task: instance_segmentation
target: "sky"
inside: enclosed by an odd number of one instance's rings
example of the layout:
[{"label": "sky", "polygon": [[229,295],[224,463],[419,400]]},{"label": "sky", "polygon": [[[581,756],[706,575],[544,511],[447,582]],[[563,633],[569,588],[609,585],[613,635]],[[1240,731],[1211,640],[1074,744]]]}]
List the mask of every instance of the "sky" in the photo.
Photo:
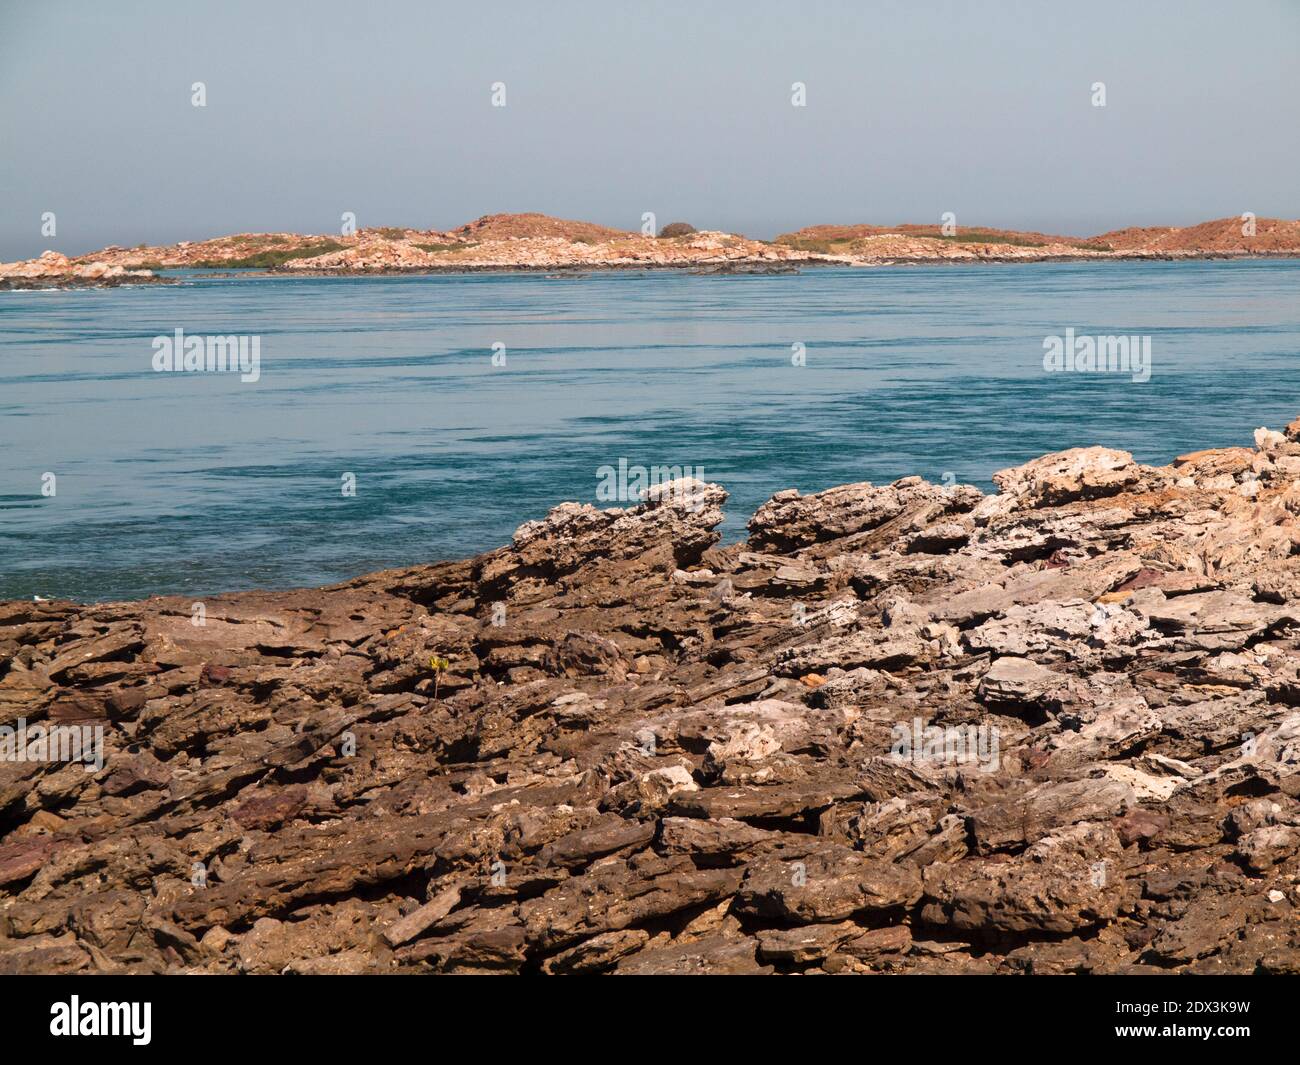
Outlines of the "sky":
[{"label": "sky", "polygon": [[[93,2],[0,0],[0,262],[29,257],[49,247],[73,255],[100,248],[263,231],[338,232],[345,211],[361,225],[449,229],[487,213],[533,211],[639,230],[644,213],[763,238],[818,223],[938,223],[946,211],[962,226],[997,226],[1085,236],[1128,225],[1182,225],[1251,211],[1262,218],[1300,216],[1300,0],[1062,0],[943,2],[742,0],[405,2]],[[192,84],[204,82],[207,106],[192,106]],[[56,235],[42,236],[42,213],[55,212]],[[793,83],[806,85],[806,107],[792,106]],[[505,83],[505,107],[492,106],[492,84]],[[1105,83],[1106,106],[1093,106],[1096,82]]]}]

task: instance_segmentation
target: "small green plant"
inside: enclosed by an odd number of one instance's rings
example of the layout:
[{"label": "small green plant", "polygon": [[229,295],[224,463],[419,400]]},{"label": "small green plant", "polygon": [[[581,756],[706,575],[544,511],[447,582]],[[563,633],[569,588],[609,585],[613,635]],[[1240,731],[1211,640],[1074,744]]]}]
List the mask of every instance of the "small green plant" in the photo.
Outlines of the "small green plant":
[{"label": "small green plant", "polygon": [[[976,229],[962,231],[957,234],[925,233],[921,235],[957,243],[989,243],[1025,247],[1046,247],[1048,242],[1019,236],[993,233]],[[1097,250],[1108,251],[1113,250],[1109,245],[1092,243],[1070,239],[1062,239],[1059,243],[1085,250]]]},{"label": "small green plant", "polygon": [[450,662],[447,658],[441,657],[435,655],[430,658],[430,668],[434,673],[435,682],[434,695],[435,700],[438,696],[438,693],[441,674],[450,668]]},{"label": "small green plant", "polygon": [[418,243],[414,246],[421,250],[432,253],[451,252],[458,251],[478,246],[478,242],[474,241],[468,242],[454,242],[441,244],[437,243]]},{"label": "small green plant", "polygon": [[850,241],[836,241],[814,238],[806,238],[788,236],[777,239],[776,244],[816,254],[837,254],[849,251]]},{"label": "small green plant", "polygon": [[976,229],[962,230],[958,234],[929,233],[917,234],[923,236],[955,243],[991,243],[1025,247],[1040,247],[1045,246],[1044,242],[1011,235],[1002,235]]},{"label": "small green plant", "polygon": [[329,240],[317,244],[288,249],[273,249],[242,257],[223,260],[204,260],[193,265],[202,268],[228,269],[241,268],[273,268],[281,266],[289,260],[313,257],[344,249],[344,245],[335,241]]}]

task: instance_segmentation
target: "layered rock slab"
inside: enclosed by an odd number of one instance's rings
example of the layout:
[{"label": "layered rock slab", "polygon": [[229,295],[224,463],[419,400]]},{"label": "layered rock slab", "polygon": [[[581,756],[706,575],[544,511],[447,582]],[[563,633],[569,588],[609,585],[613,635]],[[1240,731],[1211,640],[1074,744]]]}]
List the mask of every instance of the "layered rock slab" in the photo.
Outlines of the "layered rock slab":
[{"label": "layered rock slab", "polygon": [[1256,434],[1256,446],[1148,467],[1110,448],[1065,451],[997,475],[998,494],[910,479],[775,496],[755,514],[748,543],[719,546],[724,489],[690,480],[661,487],[628,509],[565,504],[519,529],[512,544],[474,559],[376,573],[324,589],[212,596],[197,626],[188,601],[0,603],[0,727],[76,728],[102,740],[102,767],[51,757],[0,759],[0,972],[359,972],[612,973],[1264,971],[1300,969],[1295,862],[1300,850],[1300,425]]}]

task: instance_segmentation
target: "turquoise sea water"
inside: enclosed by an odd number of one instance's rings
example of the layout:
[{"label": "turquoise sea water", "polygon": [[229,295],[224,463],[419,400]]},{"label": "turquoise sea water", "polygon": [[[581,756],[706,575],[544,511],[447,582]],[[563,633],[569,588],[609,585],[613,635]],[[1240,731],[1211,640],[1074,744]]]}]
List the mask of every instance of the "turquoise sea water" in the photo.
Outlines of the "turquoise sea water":
[{"label": "turquoise sea water", "polygon": [[[0,294],[0,598],[40,595],[95,600],[320,584],[379,568],[469,555],[505,543],[516,526],[564,500],[595,501],[600,465],[694,465],[731,492],[724,538],[739,539],[754,508],[781,488],[811,491],[860,479],[883,483],[912,473],[988,486],[991,473],[1052,450],[1098,443],[1130,450],[1143,462],[1164,462],[1187,449],[1248,443],[1256,425],[1280,426],[1300,413],[1300,260],[1238,262],[1039,264],[809,270],[798,275],[713,277],[671,272],[612,272],[559,280],[507,274],[370,278],[191,278],[181,286]],[[1072,328],[1079,334],[1151,335],[1152,379],[1136,384],[1128,375],[1043,372],[1043,338]],[[259,335],[262,379],[248,384],[231,374],[153,372],[151,339],[180,327],[188,334]],[[807,366],[790,365],[794,343],[806,345]],[[507,365],[492,366],[492,344],[505,344]],[[356,474],[356,497],[340,492],[344,473]],[[56,495],[41,495],[44,473],[55,473]]]}]

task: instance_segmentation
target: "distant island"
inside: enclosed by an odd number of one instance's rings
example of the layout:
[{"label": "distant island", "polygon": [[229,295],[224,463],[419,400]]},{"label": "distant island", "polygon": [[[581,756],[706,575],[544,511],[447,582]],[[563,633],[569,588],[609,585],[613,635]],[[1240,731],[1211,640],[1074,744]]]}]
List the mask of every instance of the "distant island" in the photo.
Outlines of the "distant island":
[{"label": "distant island", "polygon": [[651,235],[533,213],[488,215],[448,232],[393,227],[363,228],[341,235],[242,234],[163,246],[110,247],[72,259],[52,250],[35,259],[0,265],[0,288],[71,287],[159,282],[159,271],[177,269],[255,269],[293,275],[349,275],[438,272],[693,268],[711,272],[785,272],[805,265],[878,266],[944,262],[1016,262],[1118,259],[1122,260],[1300,256],[1300,221],[1236,216],[1185,227],[1133,227],[1084,238],[1011,230],[945,225],[815,225],[765,241],[673,222]]}]

